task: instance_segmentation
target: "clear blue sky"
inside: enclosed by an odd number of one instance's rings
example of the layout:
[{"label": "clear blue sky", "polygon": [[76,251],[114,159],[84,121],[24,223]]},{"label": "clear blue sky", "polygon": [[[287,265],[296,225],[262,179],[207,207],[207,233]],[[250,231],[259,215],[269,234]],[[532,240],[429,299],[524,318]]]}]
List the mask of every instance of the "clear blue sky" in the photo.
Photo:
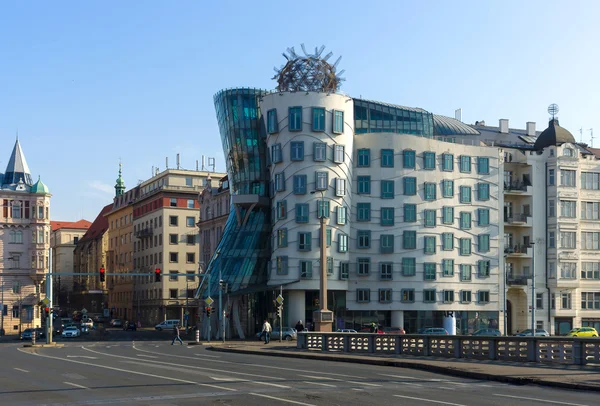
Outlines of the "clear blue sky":
[{"label": "clear blue sky", "polygon": [[[579,128],[594,128],[600,138],[599,18],[600,2],[594,1],[387,1],[304,1],[301,8],[288,6],[287,2],[119,1],[4,2],[0,3],[0,165],[4,171],[17,129],[34,178],[40,175],[52,192],[52,220],[94,219],[103,205],[111,202],[120,157],[122,161],[127,188],[151,176],[152,165],[164,169],[166,155],[172,165],[180,151],[183,167],[192,169],[201,155],[217,157],[217,170],[225,170],[212,97],[221,88],[247,86],[273,89],[273,67],[284,63],[281,53],[288,47],[303,44],[312,49],[323,44],[336,56],[343,55],[340,67],[346,70],[343,90],[351,95],[422,108],[438,114],[453,115],[455,108],[463,108],[463,121],[470,123],[480,120],[496,125],[499,118],[509,118],[511,127],[523,128],[526,121],[537,121],[539,129],[547,126],[549,103],[559,103],[561,124],[579,138]],[[585,131],[583,140],[589,142],[589,131]]]}]

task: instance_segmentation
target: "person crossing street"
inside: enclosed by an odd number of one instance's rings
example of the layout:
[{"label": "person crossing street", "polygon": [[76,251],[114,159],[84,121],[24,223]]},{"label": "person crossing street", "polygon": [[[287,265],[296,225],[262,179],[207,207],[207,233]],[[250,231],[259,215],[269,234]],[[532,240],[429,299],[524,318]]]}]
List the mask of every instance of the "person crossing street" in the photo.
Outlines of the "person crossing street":
[{"label": "person crossing street", "polygon": [[180,336],[180,332],[179,325],[175,325],[173,329],[174,338],[173,339],[171,345],[174,345],[174,343],[177,339],[179,341],[182,346],[183,344],[183,343]]},{"label": "person crossing street", "polygon": [[262,333],[264,337],[264,343],[267,344],[270,342],[270,336],[272,329],[272,328],[269,322],[265,318],[264,323],[262,329]]}]

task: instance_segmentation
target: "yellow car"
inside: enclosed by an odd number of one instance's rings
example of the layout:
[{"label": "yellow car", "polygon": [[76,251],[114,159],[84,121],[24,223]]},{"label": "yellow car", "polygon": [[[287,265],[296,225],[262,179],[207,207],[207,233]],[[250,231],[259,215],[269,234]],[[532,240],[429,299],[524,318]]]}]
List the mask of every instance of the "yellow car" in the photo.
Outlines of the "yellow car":
[{"label": "yellow car", "polygon": [[599,337],[598,333],[595,328],[591,327],[580,327],[582,328],[578,328],[572,329],[568,334],[567,332],[567,336],[576,337]]}]

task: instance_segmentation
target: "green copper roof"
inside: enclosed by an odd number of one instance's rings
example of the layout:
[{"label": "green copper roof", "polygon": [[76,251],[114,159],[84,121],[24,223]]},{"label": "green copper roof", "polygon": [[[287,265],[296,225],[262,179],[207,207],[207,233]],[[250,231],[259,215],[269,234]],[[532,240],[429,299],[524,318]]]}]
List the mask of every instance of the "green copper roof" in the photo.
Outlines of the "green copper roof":
[{"label": "green copper roof", "polygon": [[48,187],[41,181],[41,177],[39,177],[37,182],[31,187],[31,193],[42,194],[50,194]]},{"label": "green copper roof", "polygon": [[124,193],[126,186],[125,188],[125,183],[122,177],[122,165],[123,164],[119,163],[119,175],[116,181],[115,188],[116,196],[120,196]]}]

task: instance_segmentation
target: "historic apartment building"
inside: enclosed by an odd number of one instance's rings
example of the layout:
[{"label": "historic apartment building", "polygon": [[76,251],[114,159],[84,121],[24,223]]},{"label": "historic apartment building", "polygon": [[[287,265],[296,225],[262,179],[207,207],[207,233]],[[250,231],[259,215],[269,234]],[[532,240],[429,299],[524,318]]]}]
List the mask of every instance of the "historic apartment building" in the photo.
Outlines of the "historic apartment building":
[{"label": "historic apartment building", "polygon": [[205,188],[199,196],[200,206],[199,210],[200,216],[197,225],[199,229],[199,239],[200,267],[204,270],[214,254],[223,234],[223,232],[230,209],[230,198],[228,178],[225,176],[219,180],[217,188],[212,186],[212,179],[209,177]]},{"label": "historic apartment building", "polygon": [[17,139],[4,174],[0,173],[0,201],[2,205],[2,216],[0,223],[0,305],[1,314],[0,334],[18,334],[25,328],[42,326],[39,303],[45,296],[45,277],[49,268],[50,232],[50,192],[40,179],[34,183],[18,138]]}]

